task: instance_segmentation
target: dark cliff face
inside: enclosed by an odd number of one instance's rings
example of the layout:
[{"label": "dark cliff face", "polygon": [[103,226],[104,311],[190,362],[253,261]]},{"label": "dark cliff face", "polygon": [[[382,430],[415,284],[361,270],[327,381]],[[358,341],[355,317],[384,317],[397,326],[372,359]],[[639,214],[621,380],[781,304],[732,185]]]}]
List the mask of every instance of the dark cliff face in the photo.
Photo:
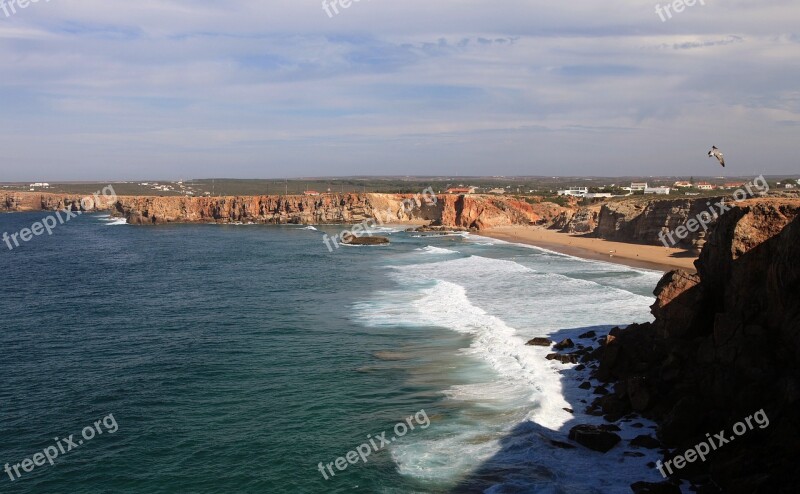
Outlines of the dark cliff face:
[{"label": "dark cliff face", "polygon": [[600,359],[598,378],[615,382],[615,393],[597,403],[605,412],[619,414],[638,409],[660,422],[659,436],[679,454],[706,439],[706,433],[714,434],[763,409],[771,422],[767,428],[755,430],[712,453],[707,462],[694,463],[679,474],[688,478],[700,472],[708,473],[724,492],[789,492],[800,479],[795,465],[800,456],[800,264],[800,201],[776,200],[749,200],[721,216],[696,264],[699,273],[693,275],[678,271],[666,274],[656,289],[657,300],[651,309],[656,319],[652,324],[634,325],[625,330],[614,329]]},{"label": "dark cliff face", "polygon": [[[599,237],[609,240],[657,245],[662,243],[658,235],[663,231],[672,231],[707,211],[719,211],[714,205],[724,198],[716,197],[714,198],[653,200],[644,202],[640,201],[625,201],[606,204],[601,209],[595,234]],[[703,229],[699,229],[677,244],[677,246],[691,247],[692,243]],[[716,221],[710,221],[709,226],[713,225]]]}]

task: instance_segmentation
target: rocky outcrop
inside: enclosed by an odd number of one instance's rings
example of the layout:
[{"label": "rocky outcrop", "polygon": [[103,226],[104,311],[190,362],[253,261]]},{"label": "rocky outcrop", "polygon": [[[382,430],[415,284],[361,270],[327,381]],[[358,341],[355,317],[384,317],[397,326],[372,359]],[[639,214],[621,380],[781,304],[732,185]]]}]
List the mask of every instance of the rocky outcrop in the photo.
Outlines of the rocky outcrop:
[{"label": "rocky outcrop", "polygon": [[50,211],[67,209],[73,211],[84,211],[88,212],[103,211],[110,211],[115,206],[116,198],[99,194],[97,196],[91,195],[86,196],[23,192],[0,192],[0,211],[15,212],[50,210]]},{"label": "rocky outcrop", "polygon": [[390,241],[387,237],[377,236],[370,236],[360,237],[351,235],[349,236],[342,236],[342,245],[363,246],[368,246],[385,245],[390,243]]},{"label": "rocky outcrop", "polygon": [[[505,225],[531,224],[542,219],[535,206],[514,199],[479,196],[441,196],[434,202],[417,196],[390,194],[333,194],[315,197],[301,196],[264,196],[207,198],[167,197],[120,197],[117,206],[117,212],[133,224],[154,224],[174,222],[214,222],[219,223],[234,222],[314,224],[356,223],[376,219],[383,223],[401,223],[415,221],[431,222],[445,227],[481,229]],[[547,206],[538,209],[548,211]]]},{"label": "rocky outcrop", "polygon": [[373,207],[368,203],[365,197],[357,194],[314,196],[249,196],[225,197],[120,197],[116,205],[116,212],[127,219],[130,224],[197,223],[239,223],[306,224],[359,223],[372,217]]},{"label": "rocky outcrop", "polygon": [[516,225],[529,225],[549,220],[557,214],[549,203],[540,203],[534,204],[506,197],[469,195],[447,195],[440,197],[442,209],[441,225],[476,229],[481,230],[494,227]]},{"label": "rocky outcrop", "polygon": [[96,205],[93,196],[88,197],[18,192],[0,196],[0,210],[12,211],[52,210],[66,208],[88,211],[111,210],[114,214],[126,218],[130,224],[197,223],[339,224],[353,224],[372,220],[383,223],[427,222],[449,228],[478,230],[497,226],[520,225],[549,222],[564,209],[552,203],[530,203],[507,197],[471,195],[443,195],[434,200],[433,196],[393,194],[328,194],[320,196],[238,196],[234,197],[138,196],[121,196],[113,200],[101,195]]},{"label": "rocky outcrop", "polygon": [[554,342],[548,338],[542,337],[537,337],[528,341],[525,345],[532,346],[539,346],[550,347]]},{"label": "rocky outcrop", "polygon": [[[645,201],[639,200],[631,200],[607,203],[601,207],[595,231],[596,236],[607,240],[655,245],[663,245],[658,235],[662,232],[671,232],[704,212],[718,211],[711,207],[724,198],[717,198],[683,199],[666,200],[662,199]],[[704,229],[700,228],[697,232],[691,233],[675,246],[690,248]],[[709,227],[713,226],[717,220],[708,221]]]},{"label": "rocky outcrop", "polygon": [[594,403],[613,419],[636,410],[660,422],[659,438],[671,449],[665,461],[709,439],[710,435],[726,430],[725,437],[733,437],[732,428],[737,422],[752,421],[755,413],[762,410],[769,423],[751,427],[739,437],[709,453],[705,462],[698,461],[672,471],[675,476],[696,479],[706,473],[724,493],[794,492],[800,473],[795,466],[800,456],[800,264],[800,200],[756,199],[742,202],[720,217],[696,263],[697,275],[676,271],[666,274],[656,288],[657,301],[651,308],[656,321],[612,330],[601,349],[593,354],[601,362],[595,376],[614,385],[614,392]]},{"label": "rocky outcrop", "polygon": [[569,439],[573,440],[578,443],[590,449],[604,453],[610,450],[622,440],[620,436],[602,426],[586,425],[584,424],[573,427],[569,432]]},{"label": "rocky outcrop", "polygon": [[582,208],[575,210],[568,209],[560,213],[553,221],[551,225],[551,229],[556,229],[564,233],[591,233],[596,231],[599,214],[599,207],[593,207],[591,208]]}]

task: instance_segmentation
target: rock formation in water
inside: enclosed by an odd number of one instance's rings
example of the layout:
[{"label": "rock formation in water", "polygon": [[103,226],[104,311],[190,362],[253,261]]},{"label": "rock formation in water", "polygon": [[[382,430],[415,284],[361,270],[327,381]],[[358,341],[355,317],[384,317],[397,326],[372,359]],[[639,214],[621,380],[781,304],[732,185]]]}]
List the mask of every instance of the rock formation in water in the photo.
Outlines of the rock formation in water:
[{"label": "rock formation in water", "polygon": [[697,274],[676,271],[666,274],[656,288],[657,301],[652,307],[655,322],[613,329],[596,355],[600,363],[595,376],[614,385],[614,392],[597,400],[594,407],[612,421],[634,411],[659,421],[659,438],[671,449],[664,462],[725,430],[725,437],[732,437],[732,426],[762,409],[770,425],[755,427],[709,454],[706,462],[696,461],[674,471],[675,476],[701,481],[706,474],[712,481],[704,492],[757,493],[795,492],[800,476],[796,465],[800,457],[800,263],[800,200],[756,199],[743,202],[721,216],[696,264]]}]

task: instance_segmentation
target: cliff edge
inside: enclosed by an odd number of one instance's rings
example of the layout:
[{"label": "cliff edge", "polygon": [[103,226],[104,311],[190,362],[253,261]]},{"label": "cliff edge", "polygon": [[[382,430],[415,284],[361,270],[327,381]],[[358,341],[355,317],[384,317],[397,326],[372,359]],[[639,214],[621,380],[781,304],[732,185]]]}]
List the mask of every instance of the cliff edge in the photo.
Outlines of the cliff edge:
[{"label": "cliff edge", "polygon": [[673,471],[673,476],[701,483],[703,478],[709,479],[703,492],[755,493],[794,492],[800,476],[795,464],[800,457],[800,287],[800,200],[755,199],[744,201],[720,217],[696,263],[697,274],[675,271],[666,274],[655,289],[656,301],[652,308],[655,322],[612,330],[597,355],[599,362],[595,377],[614,384],[614,392],[597,400],[593,406],[610,419],[636,411],[659,422],[659,437],[670,449],[663,459],[665,463],[722,431],[762,410],[768,418],[768,427],[759,427],[714,449],[705,462],[697,461]]},{"label": "cliff edge", "polygon": [[431,223],[442,226],[467,228],[479,230],[497,226],[526,225],[551,221],[565,209],[552,203],[530,203],[510,197],[474,195],[449,195],[429,196],[405,194],[344,194],[268,196],[196,197],[178,196],[119,196],[112,201],[101,195],[97,204],[91,199],[82,203],[80,196],[24,192],[7,192],[0,195],[0,211],[30,211],[63,209],[91,211],[108,211],[127,220],[129,224],[148,225],[171,223],[238,223],[295,224],[354,224],[375,218],[383,223]]}]

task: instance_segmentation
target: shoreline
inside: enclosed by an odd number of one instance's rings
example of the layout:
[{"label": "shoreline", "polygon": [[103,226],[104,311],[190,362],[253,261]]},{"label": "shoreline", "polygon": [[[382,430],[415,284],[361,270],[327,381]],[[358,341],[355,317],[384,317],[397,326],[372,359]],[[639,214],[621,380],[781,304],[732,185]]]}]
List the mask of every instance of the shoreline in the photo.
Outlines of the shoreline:
[{"label": "shoreline", "polygon": [[568,234],[540,227],[509,226],[494,228],[479,232],[478,235],[509,242],[530,245],[585,259],[604,261],[633,267],[649,269],[666,272],[676,269],[682,269],[691,273],[697,272],[693,264],[697,257],[690,255],[683,249],[669,248],[658,246],[609,241],[603,239],[586,237],[581,234]]}]

